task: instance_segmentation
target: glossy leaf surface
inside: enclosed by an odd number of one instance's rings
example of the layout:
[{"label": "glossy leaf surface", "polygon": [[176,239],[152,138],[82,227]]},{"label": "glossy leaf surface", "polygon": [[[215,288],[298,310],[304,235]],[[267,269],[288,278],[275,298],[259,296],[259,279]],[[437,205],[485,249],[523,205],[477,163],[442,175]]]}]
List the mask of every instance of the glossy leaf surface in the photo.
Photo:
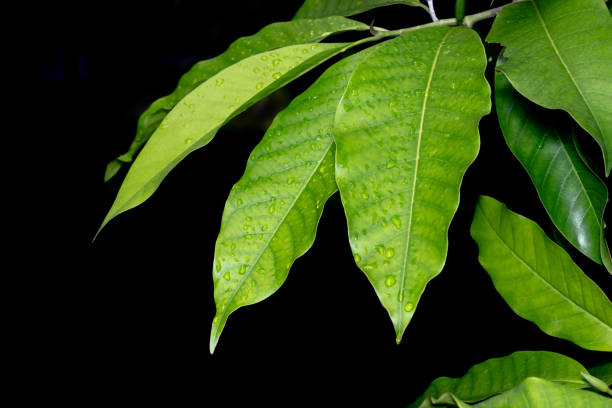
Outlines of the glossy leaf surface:
[{"label": "glossy leaf surface", "polygon": [[410,6],[421,7],[427,9],[419,0],[306,0],[296,14],[294,19],[313,18],[317,18],[331,16],[349,16],[357,14],[376,8],[390,5],[401,4]]},{"label": "glossy leaf surface", "polygon": [[601,245],[604,212],[608,197],[606,185],[582,162],[573,142],[571,124],[556,117],[551,117],[550,113],[528,101],[516,92],[502,74],[495,73],[495,98],[498,118],[503,134],[510,149],[527,171],[535,186],[539,196],[553,222],[566,239],[583,253],[596,262],[602,263]]},{"label": "glossy leaf surface", "polygon": [[470,402],[477,402],[511,389],[517,386],[528,377],[538,377],[562,383],[567,386],[578,388],[587,387],[580,374],[587,371],[581,364],[570,358],[560,354],[546,351],[519,351],[504,357],[491,359],[471,367],[465,375],[459,378],[442,377],[433,381],[421,397],[408,407],[418,407],[428,397],[439,397],[446,393],[452,393],[463,401]]},{"label": "glossy leaf surface", "polygon": [[530,100],[547,108],[566,110],[586,130],[591,134],[602,148],[607,175],[612,167],[612,84],[609,80],[612,76],[612,19],[602,0],[526,0],[507,6],[498,14],[486,41],[500,43],[506,47],[504,58],[498,66],[498,70],[508,77],[514,88]]},{"label": "glossy leaf surface", "polygon": [[345,50],[355,43],[328,43],[290,46],[252,56],[218,73],[202,84],[189,94],[169,113],[153,135],[131,167],[119,191],[115,202],[104,220],[101,228],[117,215],[140,204],[152,195],[166,175],[184,158],[193,151],[209,143],[222,125],[264,97],[325,60]]},{"label": "glossy leaf surface", "polygon": [[477,155],[479,148],[478,122],[490,109],[490,89],[483,75],[486,64],[484,49],[477,33],[467,28],[434,27],[414,31],[384,43],[364,61],[354,73],[335,118],[334,135],[337,144],[336,163],[336,176],[347,218],[350,243],[357,264],[364,271],[394,323],[398,343],[410,320],[427,283],[441,271],[446,259],[448,227],[459,203],[459,190],[464,173]]},{"label": "glossy leaf surface", "polygon": [[606,397],[590,391],[569,388],[559,384],[539,378],[532,377],[527,379],[517,387],[502,394],[493,397],[480,403],[470,406],[481,408],[609,408],[612,403],[612,399]]},{"label": "glossy leaf surface", "polygon": [[231,44],[227,51],[216,57],[197,63],[186,73],[181,78],[176,89],[170,94],[155,101],[139,118],[136,135],[127,152],[110,162],[105,175],[105,180],[112,178],[119,170],[123,163],[131,162],[135,155],[151,136],[168,113],[181,99],[203,82],[224,69],[246,58],[256,54],[282,47],[319,41],[330,35],[351,30],[367,30],[368,26],[359,22],[341,17],[330,17],[318,19],[305,19],[297,21],[274,23],[267,26],[254,35],[240,38]]},{"label": "glossy leaf surface", "polygon": [[484,269],[488,272],[497,290],[513,310],[520,316],[535,323],[540,329],[550,335],[571,341],[583,348],[602,351],[612,351],[612,304],[601,289],[581,271],[565,251],[547,237],[536,223],[507,209],[505,205],[489,197],[480,196],[470,231],[479,248],[479,260]]},{"label": "glossy leaf surface", "polygon": [[251,154],[243,177],[233,188],[227,201],[215,250],[214,282],[217,313],[212,326],[210,348],[213,352],[229,314],[240,307],[261,301],[277,290],[285,280],[293,261],[307,251],[314,241],[317,224],[326,201],[337,189],[334,176],[334,159],[335,147],[331,133],[335,114],[351,73],[370,50],[368,49],[341,61],[330,68],[305,92],[299,96],[276,118],[264,137]]}]

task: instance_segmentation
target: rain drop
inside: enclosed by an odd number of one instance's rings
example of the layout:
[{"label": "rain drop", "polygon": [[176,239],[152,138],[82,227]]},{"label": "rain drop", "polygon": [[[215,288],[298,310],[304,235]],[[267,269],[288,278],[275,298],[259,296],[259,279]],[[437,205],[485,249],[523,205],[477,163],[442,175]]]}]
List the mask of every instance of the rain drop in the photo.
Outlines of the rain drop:
[{"label": "rain drop", "polygon": [[276,59],[275,60],[274,59],[272,63],[274,66],[278,66],[282,61],[280,59]]},{"label": "rain drop", "polygon": [[404,310],[407,312],[411,312],[413,310],[414,306],[412,303],[406,303],[405,307],[404,305]]},{"label": "rain drop", "polygon": [[401,221],[400,217],[396,215],[391,218],[391,222],[394,226],[395,228],[400,229],[402,224]]},{"label": "rain drop", "polygon": [[185,144],[188,145],[192,144],[193,142],[194,141],[190,138],[186,138],[188,139],[185,139]]},{"label": "rain drop", "polygon": [[396,282],[396,278],[392,275],[388,275],[385,279],[384,284],[385,282],[385,286],[390,287],[394,286]]},{"label": "rain drop", "polygon": [[274,80],[275,78],[275,80],[280,78],[283,75],[279,72],[274,73],[272,76]]},{"label": "rain drop", "polygon": [[395,252],[393,248],[388,248],[385,252],[384,254],[386,258],[392,258],[394,256]]},{"label": "rain drop", "polygon": [[231,280],[230,279],[230,275],[229,271],[227,272],[223,275],[223,278],[227,281]]},{"label": "rain drop", "polygon": [[256,84],[256,89],[259,90],[263,88],[264,84],[263,82],[260,82]]}]

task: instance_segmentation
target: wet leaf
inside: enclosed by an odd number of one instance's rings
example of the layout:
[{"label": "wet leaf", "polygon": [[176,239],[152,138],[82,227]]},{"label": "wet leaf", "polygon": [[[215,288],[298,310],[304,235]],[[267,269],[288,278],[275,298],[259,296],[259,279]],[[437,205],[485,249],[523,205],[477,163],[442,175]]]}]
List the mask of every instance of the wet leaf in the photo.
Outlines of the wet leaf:
[{"label": "wet leaf", "polygon": [[336,162],[336,176],[347,218],[350,244],[357,264],[366,275],[391,318],[399,341],[414,312],[427,283],[441,271],[446,259],[448,227],[459,204],[459,190],[464,172],[476,157],[479,149],[478,122],[490,109],[490,89],[484,77],[486,59],[482,43],[475,31],[462,27],[434,27],[414,31],[384,43],[363,62],[354,72],[335,119],[334,136],[337,145]]}]

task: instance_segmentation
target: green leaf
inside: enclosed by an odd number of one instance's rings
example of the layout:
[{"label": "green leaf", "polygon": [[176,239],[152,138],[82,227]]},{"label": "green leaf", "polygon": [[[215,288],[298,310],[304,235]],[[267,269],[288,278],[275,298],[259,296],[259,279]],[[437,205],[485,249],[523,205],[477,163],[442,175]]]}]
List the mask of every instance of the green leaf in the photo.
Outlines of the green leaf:
[{"label": "green leaf", "polygon": [[560,354],[546,351],[519,351],[504,357],[491,359],[471,367],[465,375],[459,378],[442,377],[433,381],[421,397],[408,407],[418,407],[427,397],[438,397],[445,393],[451,393],[466,402],[477,402],[514,388],[528,377],[538,377],[561,383],[571,387],[580,388],[587,387],[580,374],[586,370],[581,364],[570,358]]},{"label": "green leaf", "polygon": [[318,222],[326,200],[337,190],[334,175],[334,159],[335,147],[331,133],[335,114],[351,73],[372,49],[368,49],[341,61],[330,68],[305,92],[299,96],[276,118],[264,137],[251,154],[244,175],[232,190],[226,204],[215,252],[215,265],[213,274],[217,312],[211,329],[210,350],[213,352],[230,313],[241,307],[261,301],[276,291],[284,282],[295,259],[304,254],[313,243]]},{"label": "green leaf", "polygon": [[349,16],[357,14],[376,8],[390,5],[401,4],[428,9],[418,0],[306,0],[296,14],[293,19],[316,18],[331,16]]},{"label": "green leaf", "polygon": [[484,77],[486,59],[482,43],[475,31],[462,27],[433,27],[414,31],[383,44],[364,61],[354,73],[335,118],[334,137],[337,145],[336,162],[336,176],[347,218],[350,243],[357,264],[364,272],[375,289],[382,304],[388,311],[396,331],[396,342],[400,341],[428,281],[440,272],[445,262],[448,243],[447,230],[459,203],[459,191],[463,174],[476,157],[479,149],[478,121],[490,110],[490,89]]},{"label": "green leaf", "polygon": [[592,367],[588,370],[590,374],[602,380],[607,384],[612,384],[612,362],[608,362],[594,367]]},{"label": "green leaf", "polygon": [[185,74],[181,78],[176,89],[170,94],[155,101],[139,118],[136,135],[128,151],[112,161],[108,164],[105,178],[106,182],[115,175],[123,164],[132,161],[135,155],[150,137],[170,110],[184,97],[203,82],[224,69],[250,56],[267,51],[286,46],[315,42],[319,41],[333,34],[351,30],[367,30],[368,26],[359,22],[341,17],[330,17],[314,20],[306,19],[298,21],[283,22],[270,24],[251,36],[239,38],[222,54],[214,58],[198,62]]},{"label": "green leaf", "polygon": [[606,382],[603,381],[603,380],[596,377],[587,373],[583,372],[584,373],[581,373],[585,381],[593,388],[598,391],[612,396],[612,391]]},{"label": "green leaf", "polygon": [[369,37],[363,40],[349,44],[345,43],[306,44],[286,47],[252,56],[218,73],[199,86],[184,98],[166,117],[147,143],[130,169],[118,193],[117,198],[103,222],[100,230],[115,216],[140,204],[150,197],[168,173],[184,158],[191,152],[208,144],[221,126],[256,102],[327,59],[344,51],[352,46],[376,38]]},{"label": "green leaf", "polygon": [[495,99],[500,126],[509,148],[525,168],[533,182],[544,206],[554,224],[568,241],[595,262],[602,263],[601,244],[604,212],[608,197],[606,185],[592,172],[580,158],[573,142],[571,124],[561,120],[556,115],[552,116],[545,110],[534,105],[518,94],[502,74],[495,73]]},{"label": "green leaf", "polygon": [[479,261],[491,277],[495,287],[511,308],[520,316],[535,323],[540,329],[550,335],[568,340],[586,349],[612,352],[612,304],[601,289],[581,271],[565,251],[548,238],[534,222],[507,209],[505,205],[489,197],[481,196],[477,205],[470,232],[479,246]]},{"label": "green leaf", "polygon": [[609,408],[611,405],[611,400],[604,396],[589,391],[570,388],[562,385],[539,378],[531,377],[527,379],[516,388],[471,406],[481,408]]},{"label": "green leaf", "polygon": [[507,76],[515,89],[532,101],[547,108],[566,110],[586,130],[592,135],[602,148],[607,175],[612,167],[612,83],[609,79],[612,75],[612,19],[602,0],[530,0],[514,3],[504,8],[495,20],[486,41],[500,43],[506,47],[503,60],[496,68]]}]

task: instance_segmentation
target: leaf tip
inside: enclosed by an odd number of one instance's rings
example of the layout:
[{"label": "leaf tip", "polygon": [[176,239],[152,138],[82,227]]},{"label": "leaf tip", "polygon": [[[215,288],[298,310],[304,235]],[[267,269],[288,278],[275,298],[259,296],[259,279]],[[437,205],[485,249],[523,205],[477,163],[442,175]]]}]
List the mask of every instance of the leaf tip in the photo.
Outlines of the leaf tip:
[{"label": "leaf tip", "polygon": [[224,324],[221,323],[217,314],[213,320],[211,330],[209,346],[210,355],[214,354],[214,352],[218,343]]},{"label": "leaf tip", "polygon": [[118,173],[121,168],[123,164],[123,162],[117,159],[114,159],[108,163],[105,171],[104,180],[105,183],[109,181]]}]

